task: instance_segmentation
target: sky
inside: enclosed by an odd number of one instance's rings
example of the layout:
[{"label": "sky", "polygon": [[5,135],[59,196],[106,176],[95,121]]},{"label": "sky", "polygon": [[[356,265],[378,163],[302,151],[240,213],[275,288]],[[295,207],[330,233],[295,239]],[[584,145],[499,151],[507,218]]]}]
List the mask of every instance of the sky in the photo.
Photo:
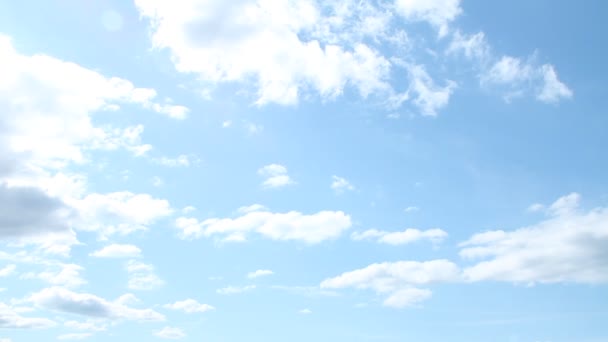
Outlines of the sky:
[{"label": "sky", "polygon": [[185,0],[172,2],[157,0],[0,1],[0,342],[72,340],[99,341],[405,341],[606,342],[608,314],[608,117],[604,108],[607,93],[606,2],[427,0]]}]

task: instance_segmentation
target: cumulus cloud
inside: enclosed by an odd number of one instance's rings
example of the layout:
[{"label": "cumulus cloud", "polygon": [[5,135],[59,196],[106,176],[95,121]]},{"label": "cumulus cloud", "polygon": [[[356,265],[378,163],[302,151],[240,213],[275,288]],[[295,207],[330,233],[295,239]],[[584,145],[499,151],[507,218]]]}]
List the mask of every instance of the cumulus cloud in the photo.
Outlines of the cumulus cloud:
[{"label": "cumulus cloud", "polygon": [[422,240],[428,240],[435,244],[439,243],[445,239],[448,235],[445,231],[438,229],[420,230],[412,228],[409,228],[403,231],[397,232],[384,231],[372,229],[361,232],[355,232],[350,236],[354,240],[374,240],[380,243],[395,245],[401,245],[413,243]]},{"label": "cumulus cloud", "polygon": [[43,329],[53,327],[57,324],[53,321],[46,318],[34,318],[21,316],[15,309],[5,304],[0,302],[0,328],[5,329]]},{"label": "cumulus cloud", "polygon": [[197,301],[193,299],[188,299],[176,302],[171,304],[167,304],[162,307],[173,310],[179,310],[189,314],[196,313],[202,313],[210,311],[215,309],[214,307],[208,304],[202,304]]},{"label": "cumulus cloud", "polygon": [[128,287],[129,289],[138,290],[153,290],[163,286],[165,282],[160,278],[156,274],[152,265],[146,264],[136,260],[129,260],[126,264],[126,269],[129,274]]},{"label": "cumulus cloud", "polygon": [[285,166],[277,164],[270,164],[263,167],[258,170],[258,175],[265,178],[264,182],[261,184],[266,188],[277,188],[292,184],[295,184],[288,174],[287,168]]},{"label": "cumulus cloud", "polygon": [[411,80],[409,92],[416,95],[413,102],[421,112],[422,115],[429,116],[436,116],[439,110],[445,107],[449,102],[449,100],[456,86],[455,82],[447,79],[444,86],[436,85],[434,81],[427,72],[425,67],[421,65],[408,65],[407,67]]},{"label": "cumulus cloud", "polygon": [[396,0],[395,5],[397,12],[402,15],[407,19],[411,20],[424,21],[428,22],[436,27],[439,31],[439,36],[442,37],[448,33],[449,29],[449,24],[458,16],[463,12],[460,6],[460,0]]},{"label": "cumulus cloud", "polygon": [[274,274],[274,272],[272,270],[260,269],[253,272],[249,272],[247,275],[247,278],[252,279],[260,277],[269,276]]},{"label": "cumulus cloud", "polygon": [[72,201],[71,204],[78,210],[79,216],[78,229],[86,231],[96,231],[103,237],[115,234],[125,235],[136,231],[147,230],[147,226],[152,224],[162,218],[172,214],[173,210],[167,200],[154,198],[147,194],[136,194],[126,191],[105,194],[93,193],[88,195],[81,199]]},{"label": "cumulus cloud", "polygon": [[0,268],[0,278],[2,277],[6,277],[10,275],[15,271],[16,267],[16,265],[14,264],[9,264],[2,268]]},{"label": "cumulus cloud", "polygon": [[346,191],[353,191],[356,189],[355,188],[349,181],[344,178],[337,176],[333,175],[332,178],[332,182],[330,187],[337,193],[342,193]]},{"label": "cumulus cloud", "polygon": [[[294,2],[242,1],[229,4],[220,1],[198,0],[184,1],[175,6],[168,6],[162,2],[149,0],[137,0],[136,4],[142,16],[150,20],[153,45],[158,48],[167,48],[171,53],[177,71],[197,74],[200,79],[213,84],[224,82],[253,80],[257,89],[257,103],[295,104],[304,91],[311,90],[325,98],[332,98],[342,93],[347,85],[355,88],[362,96],[386,90],[390,63],[376,50],[360,41],[346,46],[338,41],[342,30],[324,16],[323,11],[335,12],[341,8],[330,4],[323,8],[315,1],[310,0]],[[366,27],[379,30],[378,24],[368,20]],[[346,10],[336,15],[349,15]]]},{"label": "cumulus cloud", "polygon": [[345,288],[368,289],[385,296],[383,303],[385,306],[401,308],[414,305],[429,298],[431,294],[430,290],[418,287],[432,284],[458,281],[461,277],[459,266],[447,260],[433,260],[424,262],[410,261],[387,262],[372,264],[364,268],[344,273],[338,276],[324,280],[320,285],[322,289],[341,289]]},{"label": "cumulus cloud", "polygon": [[169,339],[181,339],[185,337],[186,337],[186,335],[181,329],[174,327],[167,327],[169,326],[165,327],[159,331],[155,332],[154,335],[160,338]]},{"label": "cumulus cloud", "polygon": [[100,318],[116,320],[120,319],[136,321],[164,321],[165,317],[161,314],[151,309],[138,309],[127,306],[117,301],[113,302],[107,300],[89,293],[78,293],[59,287],[50,287],[42,290],[31,295],[27,300],[33,303],[38,307],[54,311],[74,314],[94,318]]},{"label": "cumulus cloud", "polygon": [[563,83],[559,80],[553,65],[549,64],[537,65],[532,58],[527,61],[511,56],[503,56],[481,75],[481,81],[483,86],[500,87],[506,88],[507,94],[504,99],[509,100],[514,97],[520,96],[527,92],[532,92],[538,101],[549,103],[556,103],[563,99],[568,99],[573,96],[573,92]]},{"label": "cumulus cloud", "polygon": [[87,281],[80,275],[84,268],[75,264],[70,264],[47,262],[46,270],[38,273],[32,272],[25,273],[21,275],[21,279],[38,279],[53,285],[59,285],[72,288],[87,284]]},{"label": "cumulus cloud", "polygon": [[135,258],[141,256],[141,249],[135,245],[125,244],[112,244],[106,246],[99,250],[90,253],[90,256],[102,258]]},{"label": "cumulus cloud", "polygon": [[463,269],[466,279],[470,281],[492,280],[519,283],[551,283],[564,282],[597,284],[595,283],[608,283],[608,252],[605,247],[608,242],[608,208],[600,207],[585,211],[579,207],[580,195],[574,193],[560,198],[548,207],[546,219],[535,224],[510,231],[498,230],[479,233],[462,243],[460,254],[463,258],[479,262]]},{"label": "cumulus cloud", "polygon": [[301,241],[312,244],[339,237],[343,232],[351,227],[351,218],[341,211],[323,211],[309,215],[294,211],[283,213],[275,213],[267,211],[256,211],[247,213],[235,218],[213,218],[200,221],[194,218],[181,217],[176,219],[175,226],[179,231],[180,237],[184,239],[219,236],[224,241],[243,241],[253,232],[273,240],[292,240]]}]

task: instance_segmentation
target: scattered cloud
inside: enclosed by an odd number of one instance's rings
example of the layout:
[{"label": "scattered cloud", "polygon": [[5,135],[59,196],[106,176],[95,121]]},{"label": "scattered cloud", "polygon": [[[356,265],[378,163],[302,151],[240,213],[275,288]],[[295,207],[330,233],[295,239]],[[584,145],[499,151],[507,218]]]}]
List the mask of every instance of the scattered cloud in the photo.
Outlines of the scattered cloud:
[{"label": "scattered cloud", "polygon": [[442,242],[448,235],[446,232],[440,229],[431,229],[423,231],[413,228],[409,228],[399,232],[391,232],[372,229],[361,232],[355,232],[350,236],[354,240],[375,240],[379,243],[394,245],[401,245],[413,243],[422,240],[428,240],[435,244]]},{"label": "scattered cloud", "polygon": [[224,241],[245,241],[247,236],[253,232],[273,240],[292,240],[301,241],[312,244],[339,237],[343,232],[352,226],[351,217],[340,211],[323,211],[309,215],[294,211],[283,213],[274,213],[267,211],[256,211],[247,213],[235,218],[213,218],[200,221],[194,218],[181,217],[176,219],[175,226],[179,231],[179,236],[184,239],[218,236]]},{"label": "scattered cloud", "polygon": [[54,311],[74,314],[94,318],[115,319],[120,319],[136,321],[164,321],[165,317],[161,314],[151,309],[137,309],[130,307],[118,302],[112,302],[94,295],[93,294],[73,292],[64,288],[58,287],[51,287],[42,290],[31,295],[27,300],[33,303],[38,307]]},{"label": "scattered cloud", "polygon": [[173,210],[167,200],[154,198],[148,194],[135,194],[127,191],[104,194],[93,193],[86,196],[82,199],[73,201],[72,206],[78,209],[79,215],[78,229],[85,231],[96,231],[103,237],[116,234],[125,235],[138,231],[145,231],[149,225],[153,224],[157,221],[173,213]]},{"label": "scattered cloud", "polygon": [[579,208],[580,195],[572,193],[557,200],[547,208],[547,219],[537,223],[511,231],[498,230],[475,234],[468,240],[460,244],[461,248],[460,255],[467,260],[479,260],[477,264],[464,268],[464,275],[468,281],[479,281],[488,280],[530,284],[567,282],[596,284],[608,282],[608,253],[605,246],[608,241],[608,208],[601,207],[586,211]]},{"label": "scattered cloud", "polygon": [[258,170],[258,175],[265,178],[264,182],[262,184],[263,187],[268,188],[277,188],[293,184],[295,183],[288,174],[287,168],[285,166],[277,164],[270,164],[263,167]]},{"label": "scattered cloud", "polygon": [[188,167],[198,162],[198,158],[194,157],[195,156],[182,154],[174,158],[164,157],[153,159],[152,160],[156,163],[160,165],[172,168],[181,167]]},{"label": "scattered cloud", "polygon": [[0,278],[9,276],[10,275],[15,271],[16,267],[16,265],[14,264],[10,264],[0,269]]},{"label": "scattered cloud", "polygon": [[25,273],[20,276],[21,279],[38,279],[53,285],[57,285],[73,288],[75,288],[88,283],[80,274],[85,268],[75,264],[52,263],[46,266],[46,270],[38,273],[32,272]]},{"label": "scattered cloud", "polygon": [[107,330],[107,325],[101,322],[93,320],[88,320],[85,322],[81,322],[70,320],[72,321],[67,321],[63,323],[65,327],[77,330],[84,330],[98,332]]},{"label": "scattered cloud", "polygon": [[93,252],[88,255],[101,258],[136,258],[141,256],[141,249],[135,245],[125,244],[112,244],[106,246],[99,250]]},{"label": "scattered cloud", "polygon": [[416,212],[420,210],[420,208],[416,206],[408,206],[404,211],[407,213],[411,213]]},{"label": "scattered cloud", "polygon": [[167,304],[162,307],[173,310],[179,310],[189,314],[196,313],[202,313],[214,310],[215,308],[208,304],[202,304],[193,299],[188,299],[176,302],[171,304]]},{"label": "scattered cloud", "polygon": [[134,290],[154,290],[164,285],[165,282],[156,275],[154,271],[154,267],[152,265],[146,264],[136,260],[129,260],[126,264],[126,269],[129,274],[128,288]]},{"label": "scattered cloud", "polygon": [[0,302],[0,328],[5,329],[43,329],[50,328],[56,326],[55,322],[49,319],[45,318],[34,318],[21,316],[15,309],[5,304]]},{"label": "scattered cloud", "polygon": [[234,286],[229,286],[215,290],[217,291],[215,292],[221,295],[229,295],[238,294],[250,291],[256,288],[256,286],[254,285],[248,285],[244,286],[240,286],[242,287]]},{"label": "scattered cloud", "polygon": [[370,289],[386,297],[383,302],[385,306],[401,308],[414,305],[427,299],[432,295],[430,290],[418,287],[432,284],[458,281],[461,277],[459,266],[447,260],[433,260],[424,262],[410,261],[386,262],[373,264],[364,268],[344,273],[336,277],[324,280],[320,285],[322,289],[341,289],[345,288]]},{"label": "scattered cloud", "polygon": [[160,338],[167,339],[181,339],[187,336],[186,335],[180,328],[166,326],[162,329],[161,330],[154,333],[155,336]]},{"label": "scattered cloud", "polygon": [[342,193],[346,191],[353,191],[356,189],[355,188],[349,181],[344,178],[333,175],[332,178],[331,189],[332,189],[337,193]]},{"label": "scattered cloud", "polygon": [[297,312],[300,314],[307,315],[312,314],[312,311],[310,309],[304,308],[306,309],[302,309]]},{"label": "scattered cloud", "polygon": [[260,269],[253,272],[249,272],[247,275],[247,278],[252,279],[260,277],[269,276],[274,274],[275,273],[271,270]]},{"label": "scattered cloud", "polygon": [[445,86],[437,86],[434,81],[427,72],[425,67],[421,65],[406,65],[411,79],[411,82],[409,92],[416,94],[413,102],[421,112],[422,115],[429,116],[436,116],[439,110],[447,106],[450,98],[456,86],[456,82],[449,80],[445,81]]}]

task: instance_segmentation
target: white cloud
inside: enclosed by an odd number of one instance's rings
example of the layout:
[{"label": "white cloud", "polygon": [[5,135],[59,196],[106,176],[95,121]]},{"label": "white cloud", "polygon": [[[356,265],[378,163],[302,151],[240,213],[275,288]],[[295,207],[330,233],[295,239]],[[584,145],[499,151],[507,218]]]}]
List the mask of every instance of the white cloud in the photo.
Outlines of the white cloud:
[{"label": "white cloud", "polygon": [[264,182],[261,184],[266,188],[277,188],[292,184],[295,184],[288,174],[287,168],[285,166],[277,164],[270,164],[263,167],[258,170],[258,175],[259,175],[265,178]]},{"label": "white cloud", "polygon": [[186,335],[181,329],[173,327],[167,327],[169,326],[165,327],[161,330],[154,333],[154,335],[160,338],[169,339],[181,339],[185,337],[186,337]]},{"label": "white cloud", "polygon": [[491,57],[491,50],[483,32],[479,32],[468,36],[458,31],[453,34],[452,40],[446,52],[449,54],[455,54],[462,53],[466,58],[474,60],[478,62],[484,63],[487,59]]},{"label": "white cloud", "polygon": [[194,218],[181,217],[176,219],[175,226],[180,232],[179,236],[184,239],[218,236],[224,241],[244,241],[249,234],[256,233],[273,240],[292,240],[301,241],[312,244],[339,237],[343,232],[351,227],[351,218],[341,211],[323,211],[309,215],[294,211],[283,213],[274,213],[267,211],[256,211],[247,213],[235,218],[213,218],[200,221]]},{"label": "white cloud", "polygon": [[446,35],[449,29],[448,24],[463,12],[460,6],[460,0],[396,0],[395,4],[397,12],[409,20],[422,21],[427,21],[439,30],[439,36],[442,37]]},{"label": "white cloud", "polygon": [[429,76],[424,66],[420,65],[408,65],[407,67],[411,81],[409,88],[409,92],[414,92],[416,96],[413,102],[420,110],[422,115],[429,116],[436,116],[438,111],[447,105],[453,92],[456,87],[456,83],[450,80],[445,81],[446,85],[442,87],[435,84],[434,80]]},{"label": "white cloud", "polygon": [[527,209],[528,212],[539,212],[546,208],[545,207],[543,204],[537,203],[533,203],[535,204],[531,204]]},{"label": "white cloud", "polygon": [[60,340],[81,340],[86,339],[94,335],[91,333],[69,333],[67,334],[63,334],[58,336],[57,339]]},{"label": "white cloud", "polygon": [[10,264],[0,269],[0,278],[2,277],[6,277],[10,275],[15,271],[16,267],[16,265],[14,264]]},{"label": "white cloud", "polygon": [[140,230],[147,230],[147,226],[151,225],[158,220],[171,214],[173,211],[168,201],[163,199],[157,199],[147,194],[135,194],[127,191],[104,194],[93,193],[88,195],[82,199],[72,201],[72,206],[78,209],[80,222],[78,228],[79,230],[99,232],[103,237],[115,234],[125,235]]},{"label": "white cloud", "polygon": [[350,236],[354,240],[367,240],[371,239],[375,240],[379,243],[394,245],[401,245],[413,243],[422,240],[428,240],[435,244],[439,243],[445,239],[448,235],[446,232],[440,229],[419,230],[417,229],[410,228],[399,232],[391,232],[372,229],[361,232],[355,232]]},{"label": "white cloud", "polygon": [[221,295],[227,295],[238,294],[250,291],[256,288],[256,286],[254,285],[248,285],[244,286],[240,286],[242,287],[234,286],[229,286],[215,290],[217,291],[215,292]]},{"label": "white cloud", "polygon": [[0,328],[5,329],[43,329],[53,327],[57,324],[53,321],[45,318],[36,318],[24,317],[19,314],[15,309],[5,304],[0,302]]},{"label": "white cloud", "polygon": [[[372,93],[386,91],[390,63],[374,49],[360,42],[340,44],[344,39],[343,28],[332,19],[339,15],[352,15],[351,19],[357,18],[354,13],[338,13],[326,16],[323,10],[335,11],[337,6],[322,7],[313,0],[296,1],[241,1],[229,4],[220,1],[198,0],[183,1],[171,6],[159,1],[137,0],[136,4],[141,15],[151,20],[152,41],[155,48],[166,48],[171,52],[176,69],[181,72],[194,73],[202,80],[211,84],[235,81],[247,82],[253,81],[257,89],[257,103],[294,104],[308,89],[325,98],[332,98],[342,93],[346,86],[352,86],[364,97]],[[381,30],[383,22],[379,17],[372,18],[367,15],[361,24],[351,25],[373,31]],[[303,39],[302,35],[315,37],[311,39]],[[212,27],[214,34],[209,34]]]},{"label": "white cloud", "polygon": [[161,314],[151,309],[137,309],[130,307],[118,302],[111,302],[92,294],[84,293],[78,293],[59,287],[50,287],[42,290],[31,295],[27,300],[39,307],[55,311],[80,315],[94,318],[119,319],[138,321],[162,321],[166,318]]},{"label": "white cloud", "polygon": [[227,128],[231,126],[232,125],[232,121],[231,120],[227,120],[222,122],[222,126],[223,128]]},{"label": "white cloud", "polygon": [[246,214],[251,212],[262,211],[266,210],[268,209],[264,206],[260,204],[252,204],[254,205],[244,206],[237,209],[237,212],[241,214]]},{"label": "white cloud", "polygon": [[585,283],[608,283],[608,254],[605,247],[608,242],[608,208],[601,207],[586,211],[579,209],[580,196],[574,193],[560,198],[548,208],[548,217],[541,222],[511,231],[497,230],[476,234],[461,244],[460,256],[470,260],[480,260],[479,262],[464,269],[464,274],[469,281],[493,280],[520,283],[553,283],[562,282]]},{"label": "white cloud", "polygon": [[530,92],[534,93],[537,100],[547,103],[556,103],[563,99],[568,99],[573,96],[573,92],[563,83],[559,80],[556,72],[553,66],[549,64],[536,65],[533,57],[528,61],[523,61],[519,58],[508,56],[504,56],[496,62],[487,70],[481,75],[481,84],[487,86],[503,86],[507,87],[507,94],[504,99],[508,100],[513,97],[521,96],[525,93]]},{"label": "white cloud", "polygon": [[123,244],[112,244],[106,246],[99,250],[90,253],[90,256],[104,258],[135,258],[141,256],[141,249],[135,245]]},{"label": "white cloud", "polygon": [[202,304],[193,299],[188,299],[176,302],[171,304],[167,304],[162,307],[174,310],[180,310],[185,312],[189,314],[196,313],[202,313],[210,311],[215,309],[214,307],[208,304]]},{"label": "white cloud", "polygon": [[186,167],[190,166],[199,160],[195,157],[190,155],[186,155],[182,154],[174,158],[164,157],[153,159],[152,160],[158,164],[165,166],[174,168],[175,167]]},{"label": "white cloud", "polygon": [[80,274],[85,268],[75,264],[51,263],[45,271],[37,273],[33,272],[25,273],[21,275],[21,279],[39,279],[53,285],[59,285],[74,288],[88,283]]},{"label": "white cloud", "polygon": [[540,71],[542,74],[544,82],[541,91],[537,95],[537,99],[543,102],[548,103],[556,103],[563,99],[568,99],[573,96],[573,92],[563,83],[559,80],[557,74],[552,65],[546,64],[542,66]]},{"label": "white cloud", "polygon": [[298,311],[298,313],[306,315],[311,314],[312,314],[312,311],[310,309],[304,308],[306,309],[302,309]]},{"label": "white cloud", "polygon": [[336,277],[324,280],[320,286],[324,289],[340,289],[345,288],[370,289],[379,294],[385,295],[384,306],[403,307],[410,306],[429,298],[431,294],[430,290],[417,288],[418,286],[429,285],[434,283],[451,282],[460,280],[460,271],[457,265],[447,260],[433,260],[428,262],[405,261],[378,263],[370,265],[364,268],[344,273]]},{"label": "white cloud", "polygon": [[156,275],[154,271],[154,267],[152,265],[146,264],[136,260],[129,260],[126,264],[126,269],[129,274],[128,288],[134,290],[154,290],[164,285],[165,282]]},{"label": "white cloud", "polygon": [[420,208],[416,206],[408,206],[404,211],[407,213],[411,213],[416,212],[420,210]]},{"label": "white cloud", "polygon": [[333,175],[332,178],[331,189],[332,189],[338,193],[342,193],[345,191],[353,191],[356,189],[355,188],[349,181],[344,178],[337,176]]},{"label": "white cloud", "polygon": [[249,272],[247,275],[247,278],[252,279],[260,277],[269,276],[274,274],[275,273],[271,270],[260,269],[253,272]]}]

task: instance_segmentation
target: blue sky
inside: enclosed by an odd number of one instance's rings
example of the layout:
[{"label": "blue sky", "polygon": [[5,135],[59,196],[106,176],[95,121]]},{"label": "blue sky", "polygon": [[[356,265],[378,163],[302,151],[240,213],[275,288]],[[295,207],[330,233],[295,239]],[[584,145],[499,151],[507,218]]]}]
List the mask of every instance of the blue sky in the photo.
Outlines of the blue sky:
[{"label": "blue sky", "polygon": [[605,2],[589,1],[583,4],[549,1],[480,2],[453,0],[328,1],[240,0],[229,3],[215,0],[53,1],[0,2],[0,290],[0,342],[68,340],[299,341],[510,341],[531,342],[608,341],[605,323],[608,318],[608,192],[606,155],[608,119],[603,109],[606,92]]}]

